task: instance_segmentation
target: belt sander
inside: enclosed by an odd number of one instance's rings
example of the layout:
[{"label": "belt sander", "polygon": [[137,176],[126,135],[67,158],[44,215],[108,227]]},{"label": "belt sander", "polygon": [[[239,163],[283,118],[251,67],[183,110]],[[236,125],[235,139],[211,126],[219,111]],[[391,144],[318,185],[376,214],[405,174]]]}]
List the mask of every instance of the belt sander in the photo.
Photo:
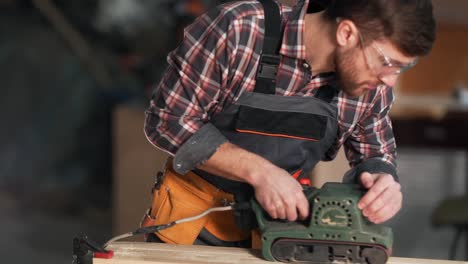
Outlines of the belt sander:
[{"label": "belt sander", "polygon": [[376,264],[385,263],[390,255],[393,241],[393,234],[391,228],[374,224],[366,219],[356,205],[365,192],[359,185],[355,185],[336,183],[327,183],[320,189],[309,187],[304,191],[310,205],[310,215],[306,220],[292,222],[273,219],[266,213],[256,201],[252,201],[251,206],[260,230],[262,242],[262,254],[265,259],[272,261],[304,263],[363,263]]},{"label": "belt sander", "polygon": [[92,264],[92,256],[108,258],[114,253],[105,249],[110,243],[127,237],[160,231],[180,223],[198,219],[213,211],[229,210],[242,211],[249,211],[261,234],[263,258],[270,261],[275,261],[297,263],[350,263],[381,264],[385,263],[391,254],[393,238],[392,230],[388,227],[373,224],[364,217],[356,205],[365,192],[359,185],[335,183],[327,183],[320,189],[305,186],[304,192],[310,204],[310,215],[306,220],[293,222],[271,218],[255,199],[245,203],[240,203],[222,207],[212,208],[197,216],[178,220],[164,225],[152,226],[140,228],[135,231],[112,238],[101,247],[90,241],[85,237],[75,238],[74,245],[74,264]]}]

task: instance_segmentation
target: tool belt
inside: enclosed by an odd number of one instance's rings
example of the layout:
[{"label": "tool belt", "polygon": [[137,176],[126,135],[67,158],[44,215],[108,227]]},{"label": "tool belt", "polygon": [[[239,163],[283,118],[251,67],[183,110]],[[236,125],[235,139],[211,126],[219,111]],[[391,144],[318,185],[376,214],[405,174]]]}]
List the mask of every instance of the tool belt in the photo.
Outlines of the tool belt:
[{"label": "tool belt", "polygon": [[[175,172],[172,168],[171,162],[169,159],[163,177],[157,182],[153,191],[153,198],[152,205],[143,218],[141,225],[143,227],[154,225],[166,224],[176,220],[197,215],[212,207],[224,206],[234,201],[233,195],[220,190],[192,172],[182,175]],[[193,244],[195,240],[203,228],[216,237],[221,240],[231,242],[244,240],[250,238],[250,231],[243,231],[238,228],[235,223],[232,211],[227,211],[213,212],[197,220],[181,223],[155,233],[162,241],[172,244],[183,244],[188,245]]]}]

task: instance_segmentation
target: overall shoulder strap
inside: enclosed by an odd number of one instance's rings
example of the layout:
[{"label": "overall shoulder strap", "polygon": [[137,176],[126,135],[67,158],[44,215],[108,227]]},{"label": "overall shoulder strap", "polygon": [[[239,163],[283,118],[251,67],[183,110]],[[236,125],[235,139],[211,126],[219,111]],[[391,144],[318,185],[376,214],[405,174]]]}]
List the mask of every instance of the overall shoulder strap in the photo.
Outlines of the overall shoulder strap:
[{"label": "overall shoulder strap", "polygon": [[276,77],[280,60],[279,50],[280,48],[282,38],[281,21],[281,17],[279,7],[273,0],[258,0],[263,5],[264,11],[264,19],[265,29],[263,46],[256,77],[256,84],[254,92],[270,94],[275,94],[276,82]]}]

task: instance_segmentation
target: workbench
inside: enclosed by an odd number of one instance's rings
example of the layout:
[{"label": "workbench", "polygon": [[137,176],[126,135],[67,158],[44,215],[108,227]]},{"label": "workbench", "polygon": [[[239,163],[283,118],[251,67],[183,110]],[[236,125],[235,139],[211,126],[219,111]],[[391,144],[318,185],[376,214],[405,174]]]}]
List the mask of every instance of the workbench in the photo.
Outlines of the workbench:
[{"label": "workbench", "polygon": [[[260,264],[273,263],[261,259],[260,255],[260,251],[247,249],[235,248],[200,246],[173,245],[156,243],[132,242],[117,242],[109,245],[108,249],[115,251],[113,259],[94,259],[93,264],[180,264],[205,264],[209,263],[244,264]],[[460,261],[437,260],[405,258],[391,257],[386,264],[468,264],[468,262]]]}]

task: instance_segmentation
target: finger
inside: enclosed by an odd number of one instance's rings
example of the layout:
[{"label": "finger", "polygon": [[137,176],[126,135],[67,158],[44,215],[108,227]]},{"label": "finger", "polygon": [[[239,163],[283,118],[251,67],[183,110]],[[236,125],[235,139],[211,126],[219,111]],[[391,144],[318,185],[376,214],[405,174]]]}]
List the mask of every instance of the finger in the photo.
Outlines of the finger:
[{"label": "finger", "polygon": [[363,172],[360,176],[360,179],[362,184],[366,189],[370,189],[374,183],[374,178],[371,174],[367,172]]},{"label": "finger", "polygon": [[310,206],[309,207],[309,202],[305,196],[303,192],[299,192],[301,193],[298,193],[298,200],[297,205],[295,209],[297,208],[297,211],[300,219],[303,220],[307,218],[309,214]]},{"label": "finger", "polygon": [[277,218],[282,219],[286,219],[286,206],[284,206],[282,202],[276,205],[276,210]]},{"label": "finger", "polygon": [[302,191],[297,191],[296,194],[295,198],[296,200],[294,207],[292,207],[294,211],[295,211],[297,215],[296,220],[298,217],[301,221],[302,220],[306,219],[309,214],[309,202]]},{"label": "finger", "polygon": [[379,211],[378,213],[370,217],[368,217],[369,221],[370,221],[375,224],[378,224],[383,222],[391,218],[392,214],[393,211],[392,206],[388,205],[380,210]]},{"label": "finger", "polygon": [[277,219],[279,217],[277,207],[276,209],[277,205],[276,201],[280,200],[279,197],[266,197],[262,199],[262,196],[256,197],[258,199],[257,200],[264,209],[273,219]]},{"label": "finger", "polygon": [[393,181],[393,177],[389,176],[391,177],[379,177],[372,186],[367,192],[361,199],[358,204],[358,208],[360,209],[364,209],[365,208],[373,201],[387,188],[391,185]]},{"label": "finger", "polygon": [[272,203],[268,203],[264,205],[261,206],[265,209],[265,210],[273,219],[277,219],[278,217],[277,211],[275,205]]},{"label": "finger", "polygon": [[386,205],[390,203],[399,190],[399,188],[397,187],[390,187],[386,189],[376,198],[376,199],[366,206],[363,210],[363,214],[366,216],[371,216],[375,214],[382,208]]},{"label": "finger", "polygon": [[290,221],[295,221],[297,218],[296,202],[294,201],[290,201],[292,202],[287,203],[286,212],[287,214],[286,218]]},{"label": "finger", "polygon": [[384,207],[377,212],[376,215],[372,216],[369,220],[375,224],[379,224],[384,222],[395,216],[397,212],[401,209],[401,200],[402,202],[401,195],[398,202],[398,200]]},{"label": "finger", "polygon": [[[373,216],[377,212],[386,205],[380,197],[378,197],[369,204],[362,210],[362,214],[367,217]],[[384,194],[386,192],[385,190]]]},{"label": "finger", "polygon": [[392,199],[382,208],[373,214],[369,217],[369,220],[375,223],[381,223],[386,221],[392,217],[401,209],[402,205],[402,194],[398,189],[398,192],[396,192],[392,195]]}]

